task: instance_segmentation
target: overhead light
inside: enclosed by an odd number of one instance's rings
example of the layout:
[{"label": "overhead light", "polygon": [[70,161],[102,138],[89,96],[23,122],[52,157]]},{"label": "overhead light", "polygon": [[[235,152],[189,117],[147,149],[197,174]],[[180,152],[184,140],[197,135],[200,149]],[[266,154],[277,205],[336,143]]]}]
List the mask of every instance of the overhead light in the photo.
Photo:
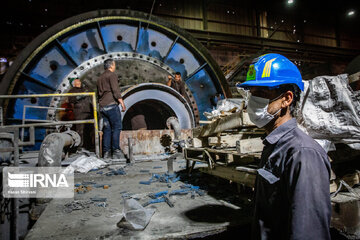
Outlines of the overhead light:
[{"label": "overhead light", "polygon": [[289,4],[293,4],[294,0],[288,0],[287,3]]},{"label": "overhead light", "polygon": [[350,16],[354,15],[355,13],[355,11],[353,10],[349,10],[351,11],[348,11],[347,15]]}]

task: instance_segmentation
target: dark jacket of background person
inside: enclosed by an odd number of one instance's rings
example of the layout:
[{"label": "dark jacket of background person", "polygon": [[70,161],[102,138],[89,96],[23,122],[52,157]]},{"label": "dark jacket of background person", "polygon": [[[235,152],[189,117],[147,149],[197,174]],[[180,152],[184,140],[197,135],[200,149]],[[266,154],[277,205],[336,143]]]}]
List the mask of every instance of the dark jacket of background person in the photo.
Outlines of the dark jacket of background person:
[{"label": "dark jacket of background person", "polygon": [[[74,120],[80,120],[93,119],[93,109],[91,100],[91,96],[73,96],[68,98],[68,102],[73,106]],[[92,137],[93,139],[93,127],[89,124],[75,124],[74,127],[76,132],[80,135],[81,139],[81,144],[80,142],[79,148],[84,147],[90,150],[93,146]],[[88,92],[87,88],[83,86],[79,87],[74,87],[67,93],[77,93]]]},{"label": "dark jacket of background person", "polygon": [[105,71],[99,78],[97,82],[98,95],[99,99],[99,103],[100,107],[104,107],[108,105],[117,104],[118,104],[118,99],[122,99],[121,94],[119,86],[118,79],[116,74],[108,70],[105,70]]},{"label": "dark jacket of background person", "polygon": [[185,83],[181,80],[182,81],[177,81],[173,79],[171,81],[171,87],[177,91],[185,98],[186,98]]},{"label": "dark jacket of background person", "polygon": [[[77,116],[78,114],[85,113],[91,113],[93,109],[92,110],[91,96],[71,96],[73,97],[69,97],[68,100],[70,104],[73,104],[74,112],[75,115],[74,116],[76,120],[82,120],[81,117],[82,116]],[[71,89],[70,89],[68,93],[77,93],[88,92],[88,89],[85,87],[83,86],[79,88],[78,87],[74,87]]]}]

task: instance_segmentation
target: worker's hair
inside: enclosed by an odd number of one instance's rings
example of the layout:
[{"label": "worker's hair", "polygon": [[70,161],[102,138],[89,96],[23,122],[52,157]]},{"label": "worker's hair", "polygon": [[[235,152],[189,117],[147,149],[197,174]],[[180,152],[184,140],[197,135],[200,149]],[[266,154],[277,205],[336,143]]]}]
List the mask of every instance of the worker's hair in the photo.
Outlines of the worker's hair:
[{"label": "worker's hair", "polygon": [[180,72],[176,72],[175,75],[180,75],[181,77],[181,73]]},{"label": "worker's hair", "polygon": [[297,109],[297,105],[300,100],[301,91],[297,85],[291,84],[283,84],[285,85],[280,85],[278,89],[277,87],[277,93],[280,95],[288,91],[294,92],[293,93],[293,100],[290,106],[290,113],[292,117],[296,117]]},{"label": "worker's hair", "polygon": [[112,65],[114,61],[113,59],[108,59],[104,61],[104,68],[105,70],[109,69]]}]

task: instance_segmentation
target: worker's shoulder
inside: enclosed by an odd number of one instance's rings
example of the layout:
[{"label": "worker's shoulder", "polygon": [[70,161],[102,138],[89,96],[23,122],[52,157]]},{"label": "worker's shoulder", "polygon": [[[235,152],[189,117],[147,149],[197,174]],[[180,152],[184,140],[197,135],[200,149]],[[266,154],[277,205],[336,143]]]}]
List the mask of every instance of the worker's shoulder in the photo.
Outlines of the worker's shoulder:
[{"label": "worker's shoulder", "polygon": [[324,156],[328,156],[327,155],[325,151],[318,142],[317,142],[311,137],[307,134],[297,127],[293,129],[292,134],[293,135],[292,140],[293,152],[318,152],[316,153]]},{"label": "worker's shoulder", "polygon": [[104,71],[104,72],[100,74],[97,80],[97,83],[107,80],[109,77],[109,71]]}]

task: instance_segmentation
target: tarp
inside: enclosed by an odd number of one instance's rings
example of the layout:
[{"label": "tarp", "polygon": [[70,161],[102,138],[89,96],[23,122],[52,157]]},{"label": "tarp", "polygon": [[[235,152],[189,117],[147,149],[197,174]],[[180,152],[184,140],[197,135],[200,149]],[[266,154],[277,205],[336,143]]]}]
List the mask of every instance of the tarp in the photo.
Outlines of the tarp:
[{"label": "tarp", "polygon": [[300,127],[313,138],[319,142],[323,146],[325,150],[329,150],[332,144],[341,143],[347,144],[354,149],[360,150],[360,91],[354,92],[348,84],[348,75],[345,74],[336,76],[320,76],[305,82],[305,86],[299,106],[299,111],[297,119]]},{"label": "tarp", "polygon": [[203,113],[205,117],[209,120],[211,120],[218,117],[229,115],[235,112],[239,112],[243,108],[243,104],[244,100],[239,98],[240,99],[234,98],[228,98],[226,99],[225,99],[218,101],[216,108],[215,108],[210,112],[205,112]]}]

